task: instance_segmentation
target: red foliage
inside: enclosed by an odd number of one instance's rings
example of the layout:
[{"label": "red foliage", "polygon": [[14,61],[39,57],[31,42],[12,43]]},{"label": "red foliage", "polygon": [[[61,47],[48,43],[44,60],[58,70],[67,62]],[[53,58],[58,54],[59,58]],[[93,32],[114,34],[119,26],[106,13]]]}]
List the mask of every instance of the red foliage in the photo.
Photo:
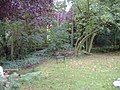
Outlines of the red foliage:
[{"label": "red foliage", "polygon": [[30,21],[36,23],[34,24],[38,24],[45,23],[43,24],[48,23],[50,22],[46,22],[49,20],[47,19],[50,19],[52,11],[51,6],[52,8],[53,0],[0,0],[0,19],[2,20],[6,17],[12,20],[17,19],[28,20],[29,23]]},{"label": "red foliage", "polygon": [[11,4],[12,0],[0,0],[0,19],[2,19],[6,17],[10,17],[12,13],[12,2]]}]

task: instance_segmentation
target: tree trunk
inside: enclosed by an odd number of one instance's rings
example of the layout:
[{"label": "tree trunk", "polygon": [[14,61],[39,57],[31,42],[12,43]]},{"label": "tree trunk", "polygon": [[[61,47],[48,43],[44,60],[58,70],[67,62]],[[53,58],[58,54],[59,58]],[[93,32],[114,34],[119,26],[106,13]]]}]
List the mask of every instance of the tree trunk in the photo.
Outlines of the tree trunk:
[{"label": "tree trunk", "polygon": [[11,59],[13,59],[14,55],[14,32],[12,30],[12,34],[11,47]]},{"label": "tree trunk", "polygon": [[90,45],[89,46],[88,53],[90,53],[92,48],[94,38],[96,35],[96,33],[94,33],[91,38]]},{"label": "tree trunk", "polygon": [[3,39],[3,46],[5,58],[7,59],[9,54],[7,43],[6,37],[6,33],[4,29],[2,37]]},{"label": "tree trunk", "polygon": [[72,27],[71,36],[71,45],[73,48],[74,44],[73,46],[74,42],[74,19],[73,22],[71,23],[73,23]]},{"label": "tree trunk", "polygon": [[81,49],[81,46],[85,43],[86,39],[90,37],[90,35],[91,35],[97,32],[98,31],[95,31],[91,33],[82,38],[79,42],[75,49],[76,55],[78,53],[79,49],[80,47]]}]

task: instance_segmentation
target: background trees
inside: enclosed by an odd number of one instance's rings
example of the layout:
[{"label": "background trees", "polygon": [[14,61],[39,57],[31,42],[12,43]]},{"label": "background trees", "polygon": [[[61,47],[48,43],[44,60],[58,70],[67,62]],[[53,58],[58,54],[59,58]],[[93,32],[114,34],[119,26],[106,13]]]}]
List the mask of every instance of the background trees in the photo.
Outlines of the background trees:
[{"label": "background trees", "polygon": [[1,50],[1,54],[2,58],[4,56],[8,59],[10,55],[11,60],[13,58],[21,58],[22,56],[34,51],[38,49],[41,49],[41,45],[42,47],[44,42],[45,44],[45,39],[42,39],[46,37],[47,36],[43,33],[46,33],[46,25],[50,24],[51,23],[52,11],[52,7],[53,1],[51,0],[46,0],[44,3],[44,0],[23,0],[4,0],[0,1],[0,20],[1,18],[0,27],[0,36]]},{"label": "background trees", "polygon": [[[75,48],[76,54],[80,51],[84,51],[88,53],[90,53],[92,48],[92,46],[97,47],[106,47],[110,46],[114,47],[118,49],[120,46],[120,12],[119,8],[120,8],[119,0],[66,0],[59,2],[55,3],[58,5],[54,5],[54,4],[53,0],[45,0],[47,1],[41,0],[3,0],[1,1],[0,2],[0,34],[0,45],[1,51],[0,53],[2,58],[4,57],[13,59],[16,58],[20,58],[32,52],[43,49],[51,50],[52,51],[59,50],[64,49],[62,50],[68,49]],[[67,5],[68,2],[72,2],[71,7],[70,9],[66,11]],[[49,40],[47,40],[47,35],[50,35]],[[49,29],[49,31],[47,31],[47,26]]]},{"label": "background trees", "polygon": [[[94,38],[95,37],[95,45],[96,43],[98,47],[99,46],[98,43],[102,45],[103,47],[106,43],[107,46],[115,45],[115,46],[120,44],[115,41],[119,42],[119,34],[118,36],[120,30],[119,27],[119,11],[120,10],[116,9],[120,7],[119,4],[118,6],[119,2],[118,0],[109,0],[105,1],[99,0],[84,0],[78,1],[80,0],[75,0],[73,1],[74,5],[75,15],[75,19],[77,24],[77,28],[79,35],[78,42],[77,40],[76,47],[77,51],[79,49],[77,48],[83,49],[88,52],[92,51],[91,50],[91,46]],[[97,31],[97,35],[96,37],[94,32]],[[92,34],[92,35],[90,34],[91,32]],[[114,36],[113,34],[114,32]]]}]

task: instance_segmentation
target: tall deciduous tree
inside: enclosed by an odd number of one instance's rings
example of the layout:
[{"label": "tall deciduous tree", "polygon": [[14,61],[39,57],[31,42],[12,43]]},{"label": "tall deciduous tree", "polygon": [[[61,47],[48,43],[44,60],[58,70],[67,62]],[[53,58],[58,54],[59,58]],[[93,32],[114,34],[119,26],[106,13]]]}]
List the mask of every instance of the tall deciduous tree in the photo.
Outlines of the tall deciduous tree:
[{"label": "tall deciduous tree", "polygon": [[[117,0],[73,0],[74,8],[75,12],[75,16],[78,30],[79,36],[79,37],[76,43],[76,52],[78,49],[82,50],[84,48],[85,51],[90,52],[91,50],[91,46],[96,33],[95,33],[96,31],[100,33],[106,31],[107,28],[107,32],[115,32],[116,29],[118,33],[120,29],[119,22],[120,24],[119,20],[120,16],[119,18],[119,12],[118,8],[120,7],[119,4],[120,2]],[[115,37],[116,38],[116,34],[118,38],[118,36],[116,32]],[[118,40],[116,41],[119,42],[118,39],[117,39],[114,40]],[[113,45],[112,43],[111,45]],[[115,28],[112,28],[113,27]]]}]

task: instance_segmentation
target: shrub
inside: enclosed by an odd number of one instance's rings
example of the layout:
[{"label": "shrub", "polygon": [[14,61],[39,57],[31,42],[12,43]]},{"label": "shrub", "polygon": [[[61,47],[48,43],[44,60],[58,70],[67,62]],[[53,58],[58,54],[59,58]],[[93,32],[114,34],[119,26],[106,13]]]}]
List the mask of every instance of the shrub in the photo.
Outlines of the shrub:
[{"label": "shrub", "polygon": [[66,49],[64,50],[71,48],[69,37],[69,34],[64,26],[61,26],[61,27],[50,30],[49,34],[48,32],[49,37],[48,44],[48,50],[51,51],[55,51],[63,49]]}]

